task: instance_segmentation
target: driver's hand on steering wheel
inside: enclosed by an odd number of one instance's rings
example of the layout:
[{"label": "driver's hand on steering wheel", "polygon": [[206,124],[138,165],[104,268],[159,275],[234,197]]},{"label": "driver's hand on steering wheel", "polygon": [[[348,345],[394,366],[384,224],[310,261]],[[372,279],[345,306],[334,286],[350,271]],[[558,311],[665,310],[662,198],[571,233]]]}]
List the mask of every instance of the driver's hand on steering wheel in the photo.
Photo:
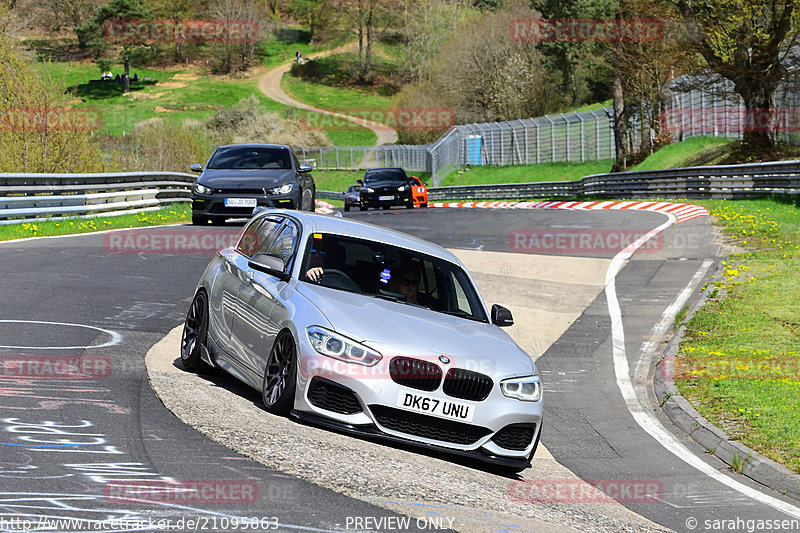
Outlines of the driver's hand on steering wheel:
[{"label": "driver's hand on steering wheel", "polygon": [[322,267],[314,267],[307,271],[306,277],[312,281],[317,282],[320,280],[323,275],[323,271]]}]

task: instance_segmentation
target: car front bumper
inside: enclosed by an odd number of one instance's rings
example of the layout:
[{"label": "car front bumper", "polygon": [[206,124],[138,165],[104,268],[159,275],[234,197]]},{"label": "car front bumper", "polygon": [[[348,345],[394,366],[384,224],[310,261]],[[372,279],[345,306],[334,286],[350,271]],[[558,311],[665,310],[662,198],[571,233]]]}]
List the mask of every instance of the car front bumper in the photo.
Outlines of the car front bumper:
[{"label": "car front bumper", "polygon": [[[535,402],[521,401],[504,396],[499,387],[499,379],[493,377],[494,384],[487,398],[482,401],[471,401],[449,396],[443,392],[442,382],[435,391],[418,390],[396,382],[389,376],[389,362],[393,357],[385,357],[372,368],[343,362],[317,354],[308,343],[300,341],[301,367],[298,373],[298,385],[293,415],[297,418],[334,429],[364,436],[377,437],[414,444],[425,448],[442,450],[510,467],[524,467],[528,464],[541,428],[543,400]],[[470,422],[458,422],[451,418],[424,414],[398,406],[399,398],[407,393],[470,405],[474,411]],[[350,397],[349,404],[358,406],[346,412],[337,412],[339,405],[320,402],[318,394],[312,398],[309,393],[319,386],[320,379],[350,390],[357,404]],[[524,425],[531,435],[512,449],[501,446],[494,439],[506,444],[509,428]],[[452,365],[440,365],[445,374]],[[342,395],[332,394],[330,398],[347,396],[342,388]],[[430,356],[418,356],[422,360],[430,361]],[[411,353],[402,357],[416,357]]]},{"label": "car front bumper", "polygon": [[233,207],[224,205],[226,198],[247,199],[256,199],[256,206],[295,209],[300,205],[300,191],[282,195],[226,194],[219,194],[201,195],[194,192],[191,197],[192,205],[192,215],[218,218],[251,217],[253,212],[253,206],[247,207]]}]

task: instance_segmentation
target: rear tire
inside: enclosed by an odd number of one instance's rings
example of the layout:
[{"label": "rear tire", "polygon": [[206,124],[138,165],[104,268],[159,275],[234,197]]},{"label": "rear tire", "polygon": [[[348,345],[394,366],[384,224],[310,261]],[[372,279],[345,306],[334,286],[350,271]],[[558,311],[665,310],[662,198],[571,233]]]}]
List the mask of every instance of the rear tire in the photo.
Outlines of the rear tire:
[{"label": "rear tire", "polygon": [[350,206],[349,204],[345,204],[344,206],[344,210],[345,212],[349,212],[350,210]]},{"label": "rear tire", "polygon": [[201,359],[202,347],[206,343],[208,330],[208,298],[204,290],[199,290],[195,296],[186,317],[181,340],[181,361],[186,371],[197,372],[211,368]]},{"label": "rear tire", "polygon": [[262,398],[266,410],[273,414],[284,416],[289,414],[293,407],[296,387],[297,363],[297,351],[295,342],[291,333],[285,332],[277,337],[268,358],[264,374],[262,389]]},{"label": "rear tire", "polygon": [[426,208],[428,207],[428,203],[426,202],[425,202],[420,205],[421,208]]}]

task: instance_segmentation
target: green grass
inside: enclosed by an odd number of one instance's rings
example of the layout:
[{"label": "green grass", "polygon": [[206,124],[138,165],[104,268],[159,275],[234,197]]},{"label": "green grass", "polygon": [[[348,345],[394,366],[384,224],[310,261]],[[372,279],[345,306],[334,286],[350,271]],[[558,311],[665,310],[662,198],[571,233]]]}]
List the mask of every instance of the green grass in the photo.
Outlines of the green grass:
[{"label": "green grass", "polygon": [[[351,185],[356,184],[356,179],[363,179],[366,170],[356,170],[358,171],[345,170],[335,171],[337,170],[327,171],[315,170],[313,174],[315,181],[317,190],[336,191],[344,191]],[[423,172],[412,172],[410,171],[406,174],[418,176],[423,183],[430,184],[432,174]]]},{"label": "green grass", "polygon": [[588,175],[609,172],[613,164],[613,160],[602,160],[579,163],[546,163],[535,165],[509,166],[472,166],[469,170],[455,171],[442,180],[441,186],[492,184],[536,182],[576,180]]},{"label": "green grass", "polygon": [[282,26],[270,34],[267,39],[261,39],[255,52],[263,67],[271,68],[296,59],[296,50],[300,50],[302,56],[306,57],[311,54],[340,46],[353,37],[346,33],[340,34],[337,38],[318,44],[310,44],[310,32],[299,26]]},{"label": "green grass", "polygon": [[692,137],[684,141],[664,146],[648,157],[630,170],[652,170],[668,168],[675,168],[713,163],[712,158],[721,152],[725,152],[725,148],[732,144],[735,140],[726,138],[708,137]]},{"label": "green grass", "polygon": [[150,226],[166,224],[184,223],[191,221],[191,208],[188,202],[168,204],[157,211],[152,211],[133,214],[114,216],[100,216],[89,218],[65,218],[54,220],[44,220],[36,222],[0,225],[0,240],[7,240],[31,237],[64,235],[122,228]]},{"label": "green grass", "polygon": [[560,111],[561,113],[584,112],[592,110],[600,110],[607,107],[611,107],[613,105],[613,101],[610,99],[605,101],[588,104]]},{"label": "green grass", "polygon": [[[252,95],[257,97],[264,111],[276,112],[286,117],[286,107],[265,97],[257,88],[257,78],[230,79],[203,75],[198,69],[192,68],[173,71],[164,71],[144,69],[131,69],[139,75],[139,82],[131,84],[131,93],[123,95],[122,84],[111,81],[91,81],[99,79],[99,71],[95,65],[51,62],[40,66],[52,79],[80,101],[75,108],[90,108],[99,111],[102,117],[102,132],[118,135],[132,131],[134,124],[148,118],[157,117],[178,121],[189,119],[204,119],[222,107],[228,107]],[[113,67],[113,72],[121,72],[121,65]],[[153,78],[149,82],[146,77]]]},{"label": "green grass", "polygon": [[800,473],[800,320],[797,313],[797,303],[800,299],[800,211],[797,206],[764,199],[745,201],[696,201],[707,207],[717,218],[729,240],[749,251],[731,255],[723,265],[723,271],[710,282],[709,292],[716,296],[700,309],[689,322],[676,365],[676,382],[681,393],[691,401],[701,414],[723,429],[731,436],[759,452]]},{"label": "green grass", "polygon": [[[313,76],[304,78],[289,74],[284,76],[281,83],[282,89],[295,100],[318,108],[361,117],[380,123],[387,122],[385,112],[391,105],[391,91],[380,85],[375,87],[367,86],[356,87],[352,79],[352,73],[356,67],[357,57],[356,53],[343,53],[314,60],[315,69]],[[311,112],[299,111],[311,124],[316,124],[327,133],[333,144],[341,146],[370,146],[376,144],[377,135],[369,129],[351,122],[332,118]],[[375,55],[374,62],[376,72],[388,75],[396,68],[396,63],[387,52],[381,55]],[[376,48],[376,53],[383,49],[391,50],[386,46]]]}]

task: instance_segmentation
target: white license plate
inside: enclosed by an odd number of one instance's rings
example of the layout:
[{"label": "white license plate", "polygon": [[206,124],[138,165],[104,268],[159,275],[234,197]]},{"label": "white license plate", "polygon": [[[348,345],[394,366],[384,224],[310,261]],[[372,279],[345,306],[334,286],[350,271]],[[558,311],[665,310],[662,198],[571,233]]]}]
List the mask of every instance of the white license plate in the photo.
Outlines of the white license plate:
[{"label": "white license plate", "polygon": [[401,391],[398,396],[396,406],[404,409],[439,417],[464,422],[471,422],[474,415],[474,406],[469,404],[436,398],[428,396],[405,392]]},{"label": "white license plate", "polygon": [[389,201],[394,200],[394,196],[379,196],[379,201]]},{"label": "white license plate", "polygon": [[257,200],[254,198],[225,198],[224,205],[228,207],[257,207]]}]

